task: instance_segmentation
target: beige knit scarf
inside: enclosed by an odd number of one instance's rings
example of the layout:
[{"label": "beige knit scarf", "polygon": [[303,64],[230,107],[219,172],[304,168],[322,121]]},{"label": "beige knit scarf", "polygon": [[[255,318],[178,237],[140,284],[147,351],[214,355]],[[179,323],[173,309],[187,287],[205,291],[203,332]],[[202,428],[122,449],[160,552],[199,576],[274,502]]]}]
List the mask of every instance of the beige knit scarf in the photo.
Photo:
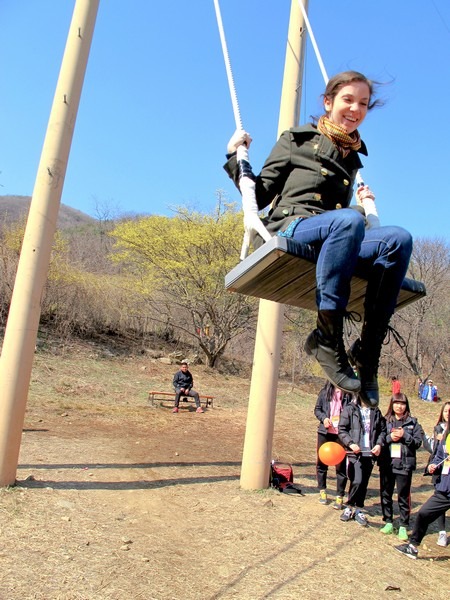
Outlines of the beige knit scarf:
[{"label": "beige knit scarf", "polygon": [[320,117],[317,126],[318,130],[324,135],[329,138],[342,154],[345,158],[351,150],[358,151],[361,147],[361,142],[360,135],[356,129],[350,136],[344,128],[334,123],[327,117],[324,115]]}]

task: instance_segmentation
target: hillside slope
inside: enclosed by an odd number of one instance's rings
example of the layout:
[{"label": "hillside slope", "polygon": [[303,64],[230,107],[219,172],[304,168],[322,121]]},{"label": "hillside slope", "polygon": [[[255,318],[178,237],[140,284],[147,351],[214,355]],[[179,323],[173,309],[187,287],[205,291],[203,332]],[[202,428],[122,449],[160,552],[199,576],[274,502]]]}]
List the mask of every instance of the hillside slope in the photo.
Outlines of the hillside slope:
[{"label": "hillside slope", "polygon": [[[28,213],[31,200],[30,196],[17,196],[5,195],[0,197],[0,223],[4,223],[7,225],[20,219]],[[77,226],[94,222],[95,219],[80,211],[63,204],[61,204],[58,219],[58,228],[61,229],[73,228]]]}]

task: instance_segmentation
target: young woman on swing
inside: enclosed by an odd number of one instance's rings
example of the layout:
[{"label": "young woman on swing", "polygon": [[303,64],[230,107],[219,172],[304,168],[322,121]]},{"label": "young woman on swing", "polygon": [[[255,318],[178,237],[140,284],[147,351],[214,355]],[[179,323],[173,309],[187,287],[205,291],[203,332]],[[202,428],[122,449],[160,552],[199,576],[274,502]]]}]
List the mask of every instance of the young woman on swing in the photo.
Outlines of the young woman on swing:
[{"label": "young woman on swing", "polygon": [[[347,71],[330,78],[323,95],[325,114],[314,124],[292,128],[282,134],[266,161],[260,174],[255,177],[257,205],[260,210],[273,203],[265,223],[269,233],[286,236],[315,248],[318,256],[316,268],[317,290],[317,328],[308,336],[305,346],[307,352],[315,357],[331,382],[344,391],[358,394],[365,405],[376,407],[379,401],[377,374],[381,348],[409,262],[412,249],[412,236],[403,228],[392,226],[366,226],[376,214],[373,192],[366,186],[358,187],[356,194],[359,207],[349,208],[356,174],[362,166],[358,153],[368,154],[357,130],[368,113],[379,101],[373,99],[374,83],[356,71]],[[357,266],[362,267],[368,280],[361,337],[353,344],[347,357],[343,340],[343,323],[350,292],[350,282]],[[252,140],[247,132],[238,129],[230,140],[225,168],[238,187],[241,169],[249,165],[240,165],[235,152],[241,143],[249,146]],[[253,246],[261,245],[262,239],[257,237]],[[358,375],[350,365],[348,355]]]}]

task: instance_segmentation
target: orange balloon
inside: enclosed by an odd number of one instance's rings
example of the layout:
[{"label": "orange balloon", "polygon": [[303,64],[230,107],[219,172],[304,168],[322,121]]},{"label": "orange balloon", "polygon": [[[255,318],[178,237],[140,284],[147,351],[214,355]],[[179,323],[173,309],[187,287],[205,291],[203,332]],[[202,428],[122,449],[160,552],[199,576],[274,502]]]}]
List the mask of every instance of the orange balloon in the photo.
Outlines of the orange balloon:
[{"label": "orange balloon", "polygon": [[336,442],[327,442],[320,447],[318,452],[319,458],[321,462],[328,466],[335,466],[342,462],[346,455],[345,449],[341,445]]}]

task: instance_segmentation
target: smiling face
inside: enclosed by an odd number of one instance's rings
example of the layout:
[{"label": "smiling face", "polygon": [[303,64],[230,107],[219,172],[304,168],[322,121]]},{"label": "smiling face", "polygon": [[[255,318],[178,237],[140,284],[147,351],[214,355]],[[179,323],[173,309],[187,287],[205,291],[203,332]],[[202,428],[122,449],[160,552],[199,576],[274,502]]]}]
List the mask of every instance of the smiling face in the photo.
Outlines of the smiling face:
[{"label": "smiling face", "polygon": [[406,404],[403,402],[398,402],[394,401],[393,404],[392,408],[394,413],[397,418],[402,418],[406,410]]},{"label": "smiling face", "polygon": [[324,101],[324,105],[328,118],[334,123],[342,127],[350,134],[354,132],[363,121],[367,113],[370,100],[370,90],[368,84],[362,81],[354,81],[341,87],[333,98],[325,96]]}]

